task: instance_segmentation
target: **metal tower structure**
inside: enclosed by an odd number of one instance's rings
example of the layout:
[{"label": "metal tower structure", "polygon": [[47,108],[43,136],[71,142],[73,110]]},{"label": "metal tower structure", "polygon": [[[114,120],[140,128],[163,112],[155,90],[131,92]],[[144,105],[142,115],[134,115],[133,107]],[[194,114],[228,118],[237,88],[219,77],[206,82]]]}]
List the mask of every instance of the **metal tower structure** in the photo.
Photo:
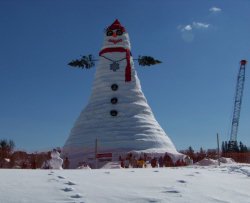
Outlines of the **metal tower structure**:
[{"label": "metal tower structure", "polygon": [[245,78],[245,66],[247,62],[246,60],[241,60],[240,63],[240,67],[237,78],[236,90],[235,94],[234,103],[233,113],[231,130],[229,143],[229,147],[228,145],[230,151],[235,151],[237,144],[237,136],[239,123],[241,107],[243,95],[244,86]]}]

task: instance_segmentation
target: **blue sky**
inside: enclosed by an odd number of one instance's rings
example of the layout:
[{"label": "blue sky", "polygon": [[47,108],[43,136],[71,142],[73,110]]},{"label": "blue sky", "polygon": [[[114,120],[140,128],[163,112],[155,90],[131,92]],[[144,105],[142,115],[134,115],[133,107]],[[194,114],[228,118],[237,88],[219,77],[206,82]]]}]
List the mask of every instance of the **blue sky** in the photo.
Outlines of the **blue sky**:
[{"label": "blue sky", "polygon": [[[220,134],[221,140],[228,140],[229,136],[234,94],[240,59],[250,59],[250,1],[246,0],[235,1],[231,0],[214,1],[210,0],[176,0],[159,0],[115,1],[51,0],[36,1],[30,0],[0,0],[0,138],[13,139],[18,149],[31,150],[42,150],[63,145],[67,138],[75,120],[87,103],[90,96],[95,70],[80,70],[68,68],[67,63],[71,60],[90,53],[97,57],[103,41],[103,30],[117,18],[126,28],[130,36],[133,56],[144,55],[151,55],[163,61],[163,63],[149,69],[136,66],[141,83],[143,91],[157,119],[178,149],[184,149],[191,145],[198,150],[201,146],[207,149],[216,147],[216,133]],[[250,147],[250,92],[249,69],[247,66],[246,79],[239,130],[238,138]]]}]

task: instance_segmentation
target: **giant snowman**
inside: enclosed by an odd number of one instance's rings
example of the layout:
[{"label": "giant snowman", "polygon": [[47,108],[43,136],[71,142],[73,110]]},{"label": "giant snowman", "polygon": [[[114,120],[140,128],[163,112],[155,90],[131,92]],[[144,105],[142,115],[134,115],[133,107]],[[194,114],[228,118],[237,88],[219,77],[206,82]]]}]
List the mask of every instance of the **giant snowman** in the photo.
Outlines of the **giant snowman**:
[{"label": "giant snowman", "polygon": [[171,156],[175,157],[180,155],[176,150],[175,146],[156,120],[141,89],[141,85],[134,67],[133,59],[131,55],[131,48],[128,34],[125,29],[117,19],[113,24],[106,29],[103,46],[99,54],[99,60],[96,71],[91,96],[87,105],[76,121],[63,148],[64,155],[69,158],[72,168],[76,167],[78,163],[83,161],[90,162],[96,158],[96,154],[105,157],[105,154],[115,159],[121,154],[132,153],[162,154],[167,153]]}]

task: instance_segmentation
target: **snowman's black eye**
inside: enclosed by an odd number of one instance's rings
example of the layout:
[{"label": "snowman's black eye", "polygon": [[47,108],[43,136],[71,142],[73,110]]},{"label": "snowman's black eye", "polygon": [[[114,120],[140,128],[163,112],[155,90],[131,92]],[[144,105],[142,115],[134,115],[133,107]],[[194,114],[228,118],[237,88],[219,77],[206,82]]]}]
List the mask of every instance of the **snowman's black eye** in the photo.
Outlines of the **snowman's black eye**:
[{"label": "snowman's black eye", "polygon": [[117,29],[116,34],[120,36],[121,34],[122,36],[123,32],[122,30],[118,30]]},{"label": "snowman's black eye", "polygon": [[113,31],[112,30],[108,30],[106,33],[107,36],[112,36],[113,35]]}]

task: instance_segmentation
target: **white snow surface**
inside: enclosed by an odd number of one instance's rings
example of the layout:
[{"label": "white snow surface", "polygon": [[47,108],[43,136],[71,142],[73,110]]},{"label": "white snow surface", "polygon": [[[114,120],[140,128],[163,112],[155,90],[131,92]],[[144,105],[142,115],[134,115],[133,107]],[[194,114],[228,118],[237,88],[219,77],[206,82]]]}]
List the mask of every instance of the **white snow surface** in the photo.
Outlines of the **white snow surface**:
[{"label": "white snow surface", "polygon": [[[149,153],[167,153],[178,156],[180,155],[176,150],[175,146],[156,120],[151,109],[148,104],[146,99],[142,91],[139,79],[136,73],[132,56],[130,57],[131,71],[131,81],[125,83],[125,70],[127,65],[126,52],[109,52],[102,55],[105,57],[99,57],[99,61],[96,70],[95,78],[93,83],[91,96],[87,105],[83,110],[76,121],[64,146],[63,150],[63,154],[69,157],[71,168],[75,168],[79,162],[83,161],[87,161],[95,156],[95,140],[98,139],[98,153],[120,153],[133,151]],[[130,43],[128,33],[125,32],[122,36],[114,37],[104,35],[104,43],[102,49],[107,48],[121,47],[130,49]],[[119,62],[119,69],[114,71],[109,68],[113,60]],[[118,85],[118,91],[112,91],[111,86],[113,83]],[[116,110],[119,114],[114,117],[110,115],[110,110]],[[108,41],[111,40],[123,40],[114,45]],[[115,97],[118,99],[117,104],[112,104],[110,100]]]},{"label": "white snow surface", "polygon": [[119,169],[76,170],[36,170],[0,169],[0,202],[7,203],[68,203],[101,203],[126,203],[130,202],[143,203],[154,203],[158,202],[165,203],[212,203],[234,203],[238,202],[243,203],[250,203],[250,195],[249,191],[250,185],[250,165],[244,164],[224,164],[221,166],[194,166],[173,168]]}]

